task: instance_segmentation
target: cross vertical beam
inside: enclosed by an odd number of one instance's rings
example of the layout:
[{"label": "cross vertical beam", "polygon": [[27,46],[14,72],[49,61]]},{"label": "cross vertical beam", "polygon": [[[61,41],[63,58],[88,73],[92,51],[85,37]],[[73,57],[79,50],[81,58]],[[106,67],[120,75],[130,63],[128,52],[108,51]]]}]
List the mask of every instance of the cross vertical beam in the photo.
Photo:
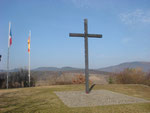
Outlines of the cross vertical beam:
[{"label": "cross vertical beam", "polygon": [[[84,37],[85,46],[84,44],[85,48],[85,90],[87,94],[90,92],[89,89],[89,71],[88,56],[88,37],[94,38],[92,37],[101,38],[102,38],[102,35],[100,34],[88,34],[88,30],[87,19],[84,19],[84,34],[78,33],[70,33],[69,36],[72,37]],[[90,89],[91,89],[94,87],[92,86]]]},{"label": "cross vertical beam", "polygon": [[88,37],[87,36],[88,32],[87,19],[84,19],[84,32],[85,38],[84,36],[85,46],[85,79],[86,89],[85,87],[86,93],[89,93],[89,71],[88,58]]}]

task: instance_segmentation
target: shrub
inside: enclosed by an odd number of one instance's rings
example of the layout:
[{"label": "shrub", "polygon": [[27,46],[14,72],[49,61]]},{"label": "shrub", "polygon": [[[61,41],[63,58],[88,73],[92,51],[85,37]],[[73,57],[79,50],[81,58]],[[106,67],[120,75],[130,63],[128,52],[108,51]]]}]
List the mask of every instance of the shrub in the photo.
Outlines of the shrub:
[{"label": "shrub", "polygon": [[111,76],[109,76],[108,83],[110,84],[115,83],[113,81],[113,77]]},{"label": "shrub", "polygon": [[[72,83],[75,84],[84,84],[85,82],[85,76],[81,74],[78,74],[77,76],[76,74],[72,80]],[[89,83],[92,83],[91,79],[90,81],[89,79]]]},{"label": "shrub", "polygon": [[76,76],[72,79],[72,83],[75,84],[81,84],[85,83],[85,76],[84,76],[81,74],[77,75],[74,75]]},{"label": "shrub", "polygon": [[6,86],[6,73],[0,73],[0,88],[5,88]]},{"label": "shrub", "polygon": [[145,80],[144,84],[150,86],[150,71],[145,78],[145,79],[144,82]]},{"label": "shrub", "polygon": [[145,74],[142,70],[138,68],[134,69],[131,68],[131,69],[128,68],[118,74],[116,74],[116,81],[117,83],[126,84],[144,84]]}]

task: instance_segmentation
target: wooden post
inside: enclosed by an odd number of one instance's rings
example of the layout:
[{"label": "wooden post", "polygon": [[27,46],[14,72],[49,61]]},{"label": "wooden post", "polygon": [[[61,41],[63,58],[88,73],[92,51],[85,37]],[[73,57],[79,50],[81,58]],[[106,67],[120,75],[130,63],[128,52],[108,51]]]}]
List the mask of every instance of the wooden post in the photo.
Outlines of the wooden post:
[{"label": "wooden post", "polygon": [[85,48],[85,90],[88,95],[89,91],[89,70],[88,55],[88,37],[93,37],[91,38],[95,37],[98,38],[102,38],[102,35],[100,34],[88,34],[88,22],[87,24],[88,20],[86,19],[84,19],[84,34],[78,33],[70,33],[69,36],[72,37],[84,37],[84,42],[85,46],[84,44]]}]

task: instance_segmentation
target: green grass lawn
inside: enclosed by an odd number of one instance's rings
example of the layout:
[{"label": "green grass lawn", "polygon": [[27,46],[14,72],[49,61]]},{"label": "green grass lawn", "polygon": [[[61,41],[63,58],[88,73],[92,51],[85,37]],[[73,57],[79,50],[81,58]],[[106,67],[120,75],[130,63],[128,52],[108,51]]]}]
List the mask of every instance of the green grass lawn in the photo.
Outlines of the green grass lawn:
[{"label": "green grass lawn", "polygon": [[[55,95],[54,91],[68,91],[75,90],[73,91],[80,90],[84,90],[84,85],[56,85],[54,86],[48,86],[29,88],[20,88],[16,89],[0,90],[0,113],[150,113],[150,103],[131,104],[115,105],[100,106],[92,107],[88,107],[70,108],[63,104],[63,102]],[[150,88],[149,86],[139,85],[122,85],[115,84],[111,85],[96,85],[93,90],[104,89],[112,91],[117,92],[136,97],[143,98],[147,100],[150,100]]]}]

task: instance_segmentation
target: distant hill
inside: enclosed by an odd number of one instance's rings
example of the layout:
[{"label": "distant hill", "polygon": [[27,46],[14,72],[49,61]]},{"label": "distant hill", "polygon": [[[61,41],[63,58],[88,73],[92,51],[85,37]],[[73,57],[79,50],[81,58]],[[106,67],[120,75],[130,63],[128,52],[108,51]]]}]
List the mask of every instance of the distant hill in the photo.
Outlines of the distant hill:
[{"label": "distant hill", "polygon": [[5,72],[5,70],[0,70],[0,72]]},{"label": "distant hill", "polygon": [[112,66],[107,67],[98,69],[99,71],[112,72],[118,72],[122,71],[127,68],[140,68],[145,72],[149,72],[150,70],[150,62],[140,62],[136,61],[138,62],[130,62],[122,63],[118,65]]},{"label": "distant hill", "polygon": [[34,71],[68,71],[81,70],[80,68],[66,67],[59,68],[55,67],[40,67],[33,70]]},{"label": "distant hill", "polygon": [[[134,62],[128,62],[122,63],[118,65],[111,66],[103,68],[95,69],[90,69],[90,73],[99,73],[108,74],[110,72],[118,72],[122,71],[126,68],[140,68],[145,72],[150,72],[150,62],[141,62],[138,61]],[[64,71],[71,72],[84,72],[84,69],[71,67],[64,67],[60,68],[54,67],[40,67],[32,70],[33,71],[61,71],[66,72]],[[14,70],[10,70],[10,72],[16,72],[20,69],[12,69]],[[0,70],[0,72],[5,72],[8,70]]]},{"label": "distant hill", "polygon": [[[85,70],[81,68],[67,67],[58,68],[56,67],[39,67],[35,69],[30,70],[33,71],[31,72],[37,73],[41,75],[42,75],[43,71],[45,73],[51,73],[62,72],[77,73],[84,73]],[[106,72],[105,72],[94,69],[89,69],[89,73],[96,74],[106,74],[106,75],[110,73]],[[18,68],[10,70],[10,72],[16,72],[20,70],[19,68],[17,69]],[[7,70],[0,70],[0,72],[7,72]]]},{"label": "distant hill", "polygon": [[62,71],[70,71],[79,70],[83,70],[80,68],[68,67],[63,67],[59,69]]},{"label": "distant hill", "polygon": [[[19,68],[17,68],[9,70],[9,72],[16,72],[20,70]],[[0,72],[7,72],[7,70],[0,70]]]},{"label": "distant hill", "polygon": [[60,69],[56,67],[40,67],[32,70],[35,71],[58,71]]}]

